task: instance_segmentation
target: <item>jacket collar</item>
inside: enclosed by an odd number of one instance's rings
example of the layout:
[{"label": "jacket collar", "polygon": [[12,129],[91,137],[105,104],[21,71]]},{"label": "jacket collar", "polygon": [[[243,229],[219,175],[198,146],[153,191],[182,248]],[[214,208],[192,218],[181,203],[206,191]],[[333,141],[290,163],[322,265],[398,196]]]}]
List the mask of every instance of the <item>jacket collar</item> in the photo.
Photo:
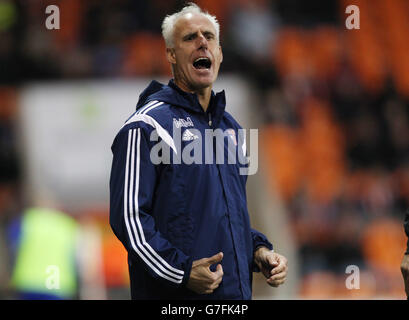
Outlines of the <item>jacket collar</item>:
[{"label": "jacket collar", "polygon": [[[198,113],[205,113],[199,102],[196,94],[185,92],[176,85],[172,78],[167,85],[162,84],[155,80],[153,80],[145,90],[141,94],[136,109],[138,109],[150,101],[157,100]],[[217,124],[223,115],[226,103],[224,90],[215,94],[212,89],[211,97],[208,109],[206,113],[211,113],[213,123]]]}]

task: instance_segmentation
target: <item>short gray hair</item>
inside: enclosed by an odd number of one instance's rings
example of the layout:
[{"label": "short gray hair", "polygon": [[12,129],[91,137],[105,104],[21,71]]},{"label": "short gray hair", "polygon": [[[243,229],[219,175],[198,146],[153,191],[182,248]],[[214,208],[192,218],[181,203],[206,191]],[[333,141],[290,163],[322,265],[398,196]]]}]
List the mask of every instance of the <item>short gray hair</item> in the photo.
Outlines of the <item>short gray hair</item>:
[{"label": "short gray hair", "polygon": [[166,47],[171,48],[174,46],[173,39],[174,27],[178,19],[182,16],[188,13],[193,13],[200,14],[204,16],[209,19],[209,20],[213,25],[216,31],[216,38],[219,42],[220,27],[219,23],[216,17],[203,10],[197,5],[194,3],[189,3],[183,8],[179,12],[173,13],[175,14],[167,15],[164,19],[162,25],[162,35],[165,41]]}]

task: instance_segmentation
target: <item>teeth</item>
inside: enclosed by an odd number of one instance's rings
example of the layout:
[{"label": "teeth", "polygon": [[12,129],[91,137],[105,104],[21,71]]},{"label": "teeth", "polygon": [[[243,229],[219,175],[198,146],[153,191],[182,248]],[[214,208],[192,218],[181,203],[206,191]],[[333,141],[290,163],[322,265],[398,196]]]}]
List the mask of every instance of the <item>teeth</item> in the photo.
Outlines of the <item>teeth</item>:
[{"label": "teeth", "polygon": [[211,65],[211,62],[209,58],[205,57],[199,57],[201,58],[197,58],[193,63],[193,66],[197,69],[209,69]]},{"label": "teeth", "polygon": [[201,61],[202,60],[207,61],[210,59],[206,58],[199,58],[194,61],[195,63]]}]

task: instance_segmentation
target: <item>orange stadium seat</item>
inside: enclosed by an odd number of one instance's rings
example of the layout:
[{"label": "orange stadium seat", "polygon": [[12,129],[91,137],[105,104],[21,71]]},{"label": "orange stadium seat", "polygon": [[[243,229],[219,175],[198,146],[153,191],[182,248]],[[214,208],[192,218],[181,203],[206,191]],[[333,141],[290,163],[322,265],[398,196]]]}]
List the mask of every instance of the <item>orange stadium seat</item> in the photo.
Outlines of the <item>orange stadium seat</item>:
[{"label": "orange stadium seat", "polygon": [[166,46],[162,37],[163,36],[158,36],[153,43],[155,55],[156,55],[156,63],[154,67],[154,73],[166,76],[171,76],[171,68],[169,62],[167,61],[166,54]]},{"label": "orange stadium seat", "polygon": [[318,100],[310,99],[303,103],[302,121],[303,125],[298,130],[280,125],[274,125],[263,130],[263,137],[262,148],[266,162],[271,168],[271,181],[276,184],[280,193],[285,200],[289,200],[299,189],[302,184],[306,186],[313,201],[327,202],[333,199],[340,191],[345,174],[343,138],[340,130],[333,119],[327,106]]},{"label": "orange stadium seat", "polygon": [[121,242],[118,240],[112,232],[108,233],[108,232],[104,234],[103,241],[103,250],[102,254],[103,264],[103,271],[106,287],[113,287],[124,286],[129,283],[129,279],[127,257],[127,253]]},{"label": "orange stadium seat", "polygon": [[230,1],[228,0],[197,0],[196,3],[198,5],[204,10],[217,17],[217,19],[221,26],[220,31],[221,35],[223,34],[223,30],[227,27],[229,20],[229,15],[230,11],[229,9]]},{"label": "orange stadium seat", "polygon": [[407,58],[409,54],[409,44],[407,40],[407,33],[409,30],[409,6],[407,2],[399,0],[393,1],[378,0],[374,3],[385,30],[383,34],[385,38],[384,40],[385,44],[384,49],[398,92],[407,97],[409,97],[409,77],[408,73],[409,69],[409,63]]},{"label": "orange stadium seat", "polygon": [[407,239],[403,229],[401,221],[397,221],[390,218],[383,217],[374,220],[364,229],[362,237],[362,246],[364,255],[369,264],[375,269],[391,276],[400,275],[400,265],[403,254],[405,252]]},{"label": "orange stadium seat", "polygon": [[347,49],[349,59],[351,64],[358,75],[361,82],[365,88],[371,92],[379,92],[383,87],[385,80],[386,72],[386,68],[384,61],[383,53],[380,49],[379,45],[373,35],[369,32],[352,33],[345,30],[346,35]]},{"label": "orange stadium seat", "polygon": [[[356,71],[359,78],[364,87],[371,92],[379,92],[384,86],[386,74],[386,65],[384,47],[379,35],[382,34],[382,29],[379,33],[379,24],[377,15],[374,8],[373,2],[366,0],[358,0],[353,3],[360,8],[360,30],[343,30],[344,40],[347,57],[353,68]],[[341,18],[346,19],[345,8],[352,3],[346,0],[341,2],[340,10]]]},{"label": "orange stadium seat", "polygon": [[309,193],[313,200],[321,202],[326,202],[331,200],[340,190],[341,184],[344,174],[344,154],[342,136],[340,130],[331,116],[330,111],[322,102],[314,99],[309,99],[304,103],[303,124],[300,134],[302,138],[302,150],[304,154],[303,173],[305,176]]},{"label": "orange stadium seat", "polygon": [[298,148],[298,136],[296,131],[288,127],[278,125],[276,126],[271,126],[263,129],[259,137],[263,137],[260,143],[260,147],[264,162],[265,162],[268,170],[270,170],[269,180],[272,185],[278,188],[278,191],[283,198],[287,200],[291,198],[296,192],[299,186],[301,177],[300,173],[300,159],[302,155]]},{"label": "orange stadium seat", "polygon": [[[383,87],[388,71],[391,73],[398,91],[409,98],[409,62],[407,58],[409,54],[409,44],[405,36],[409,30],[409,6],[407,1],[403,0],[390,1],[388,0],[357,0],[354,4],[358,5],[360,9],[360,17],[361,28],[358,32],[344,31],[347,47],[349,60],[358,74],[362,82],[367,89],[373,92],[378,92]],[[340,8],[343,10],[350,3],[346,0],[341,2]],[[340,13],[345,17],[345,11]]]},{"label": "orange stadium seat", "polygon": [[276,44],[274,46],[275,50],[272,50],[272,59],[279,72],[282,76],[293,74],[309,75],[310,64],[308,52],[304,44],[304,39],[307,35],[307,32],[304,32],[296,28],[287,27],[280,31],[278,35]]},{"label": "orange stadium seat", "polygon": [[290,27],[285,27],[279,33],[278,39],[272,50],[272,58],[281,75],[295,74],[299,74],[310,77],[314,77],[323,80],[330,78],[336,74],[341,49],[340,40],[341,40],[339,31],[335,28],[323,26],[311,31],[308,31]]},{"label": "orange stadium seat", "polygon": [[52,0],[52,4],[56,4],[60,9],[60,29],[56,32],[52,33],[56,40],[60,48],[64,48],[69,47],[75,45],[78,40],[79,33],[81,25],[83,3],[79,0],[59,0],[58,3]]},{"label": "orange stadium seat", "polygon": [[323,26],[314,31],[311,36],[310,48],[311,58],[315,76],[321,79],[325,79],[329,78],[334,75],[337,70],[338,60],[339,62],[340,46],[340,40],[339,31],[335,28]]},{"label": "orange stadium seat", "polygon": [[120,241],[115,236],[109,224],[109,214],[107,209],[103,208],[93,208],[86,211],[81,215],[83,223],[88,221],[97,227],[101,234],[101,240],[102,248],[101,252],[102,270],[104,281],[106,287],[119,287],[129,285],[129,279],[127,257],[127,252]]},{"label": "orange stadium seat", "polygon": [[338,285],[336,275],[330,272],[321,271],[317,271],[307,275],[303,277],[299,293],[301,298],[306,299],[329,299],[333,298],[336,294]]},{"label": "orange stadium seat", "polygon": [[152,34],[150,33],[142,32],[137,34],[126,40],[125,47],[125,58],[124,58],[122,74],[126,76],[139,76],[157,74],[170,74],[170,66],[166,59],[165,44],[161,36]]}]

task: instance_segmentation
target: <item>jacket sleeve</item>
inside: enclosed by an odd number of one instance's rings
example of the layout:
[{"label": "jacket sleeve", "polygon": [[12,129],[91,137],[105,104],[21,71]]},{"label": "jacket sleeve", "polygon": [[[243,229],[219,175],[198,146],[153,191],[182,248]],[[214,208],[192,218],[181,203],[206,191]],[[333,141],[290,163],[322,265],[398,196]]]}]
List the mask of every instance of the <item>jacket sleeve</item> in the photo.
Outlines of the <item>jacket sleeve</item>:
[{"label": "jacket sleeve", "polygon": [[404,221],[404,226],[405,232],[408,238],[407,244],[407,248],[405,254],[409,254],[409,208],[406,212],[405,218]]},{"label": "jacket sleeve", "polygon": [[125,247],[131,259],[143,265],[151,277],[162,280],[165,284],[173,286],[185,286],[189,278],[192,264],[192,259],[170,243],[156,227],[154,218],[151,214],[156,183],[158,178],[158,165],[154,165],[150,159],[150,149],[149,132],[147,128],[134,126],[122,129],[115,139],[112,148],[113,156],[110,180],[110,224],[115,234]]},{"label": "jacket sleeve", "polygon": [[269,250],[273,250],[273,246],[268,240],[266,236],[260,232],[254,229],[251,229],[252,238],[253,242],[253,252],[257,250],[258,247],[263,246],[267,247]]},{"label": "jacket sleeve", "polygon": [[251,229],[251,236],[253,240],[253,252],[255,252],[256,251],[258,247],[266,247],[270,250],[273,250],[273,246],[270,242],[265,235],[258,231],[254,229]]}]

